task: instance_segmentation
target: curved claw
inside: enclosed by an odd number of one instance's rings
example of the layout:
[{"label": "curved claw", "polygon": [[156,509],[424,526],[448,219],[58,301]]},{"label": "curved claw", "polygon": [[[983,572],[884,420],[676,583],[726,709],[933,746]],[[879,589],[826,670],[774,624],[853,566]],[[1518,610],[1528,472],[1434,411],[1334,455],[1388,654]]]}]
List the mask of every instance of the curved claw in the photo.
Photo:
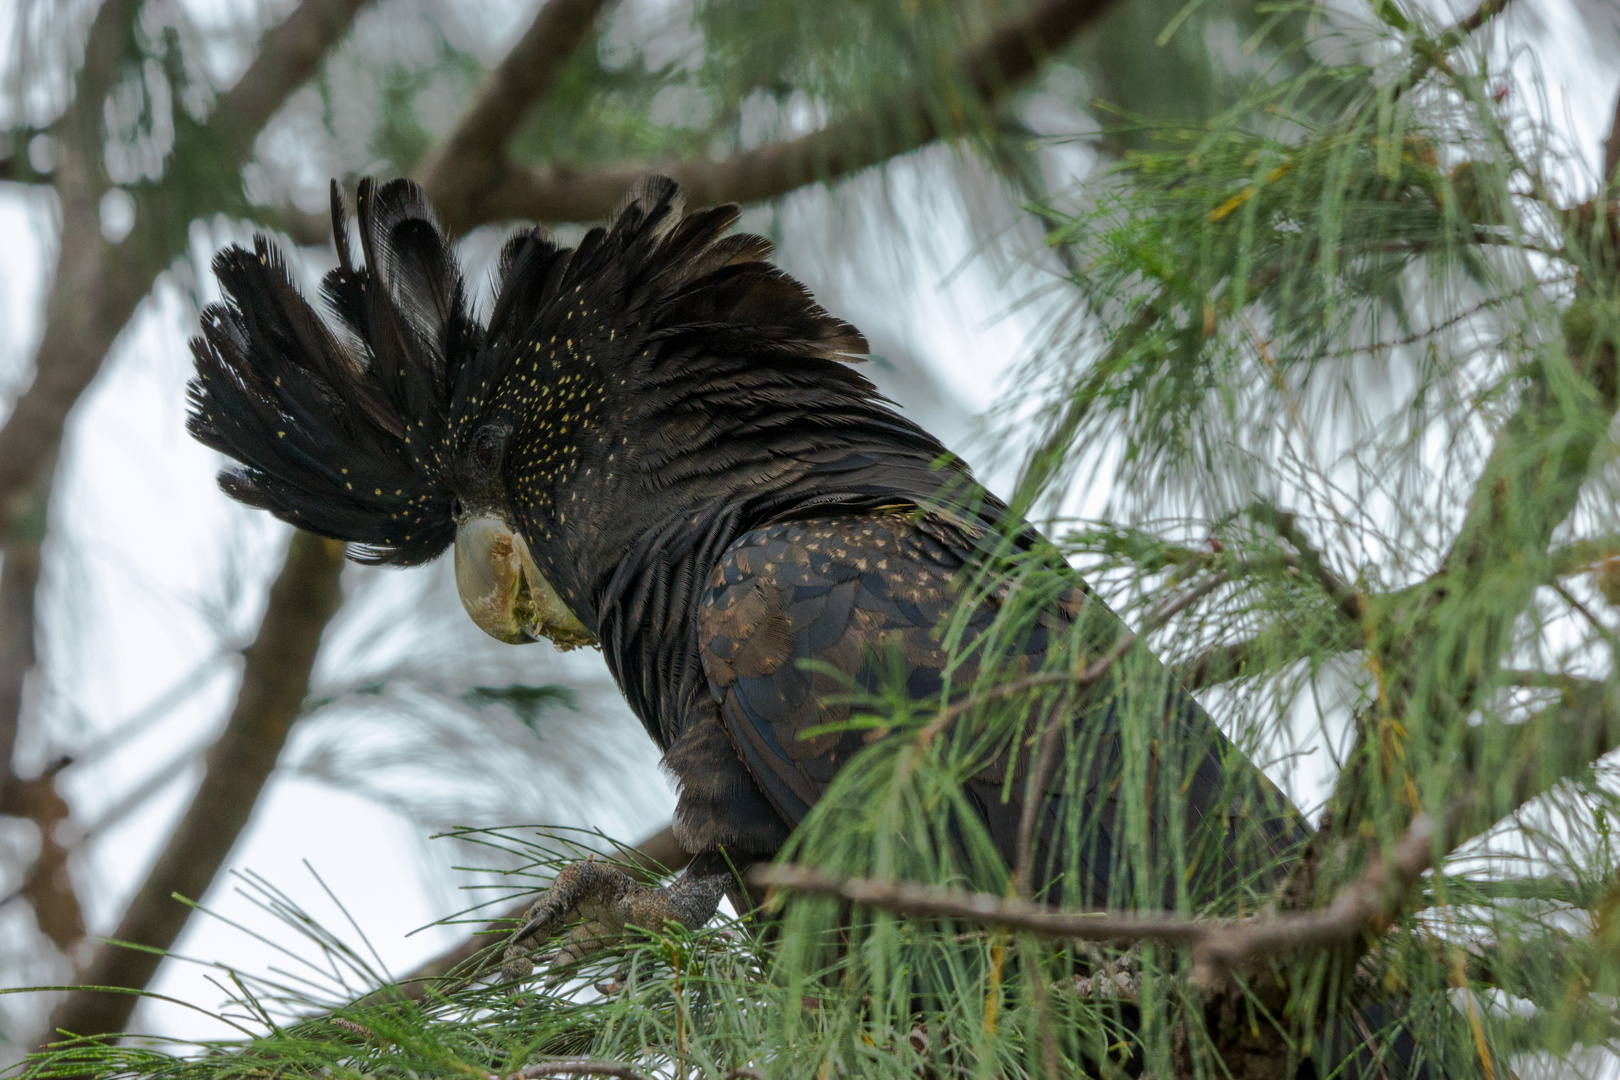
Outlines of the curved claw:
[{"label": "curved claw", "polygon": [[[565,867],[547,890],[529,910],[523,926],[515,932],[505,952],[502,970],[514,982],[533,973],[529,952],[575,918],[584,920],[565,940],[552,961],[550,983],[560,981],[559,969],[616,943],[630,925],[655,930],[672,920],[689,929],[698,929],[714,915],[728,879],[726,874],[683,874],[667,887],[654,889],[638,883],[619,868],[601,862],[579,862]],[[532,938],[539,939],[526,949],[523,944]]]}]

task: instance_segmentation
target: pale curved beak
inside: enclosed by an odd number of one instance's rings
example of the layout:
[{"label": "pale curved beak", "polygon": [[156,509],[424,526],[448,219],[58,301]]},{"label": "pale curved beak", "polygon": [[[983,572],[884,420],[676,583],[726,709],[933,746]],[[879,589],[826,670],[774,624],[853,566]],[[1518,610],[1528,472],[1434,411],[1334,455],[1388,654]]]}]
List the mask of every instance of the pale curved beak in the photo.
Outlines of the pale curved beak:
[{"label": "pale curved beak", "polygon": [[456,581],[462,604],[476,625],[502,642],[521,643],[546,638],[562,650],[598,643],[561,599],[533,561],[523,537],[497,517],[482,515],[469,518],[458,527],[454,555]]}]

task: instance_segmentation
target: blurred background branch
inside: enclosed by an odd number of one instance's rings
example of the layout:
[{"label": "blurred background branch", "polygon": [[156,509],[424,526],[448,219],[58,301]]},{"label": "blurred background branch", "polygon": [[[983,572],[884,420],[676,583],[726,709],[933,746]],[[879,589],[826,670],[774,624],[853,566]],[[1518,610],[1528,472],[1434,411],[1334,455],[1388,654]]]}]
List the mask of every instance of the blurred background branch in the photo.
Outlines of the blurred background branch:
[{"label": "blurred background branch", "polygon": [[[834,180],[961,131],[967,116],[941,118],[936,104],[939,88],[918,88],[895,96],[870,113],[838,118],[816,132],[786,142],[772,143],[715,162],[672,159],[621,162],[590,170],[554,168],[540,171],[521,168],[503,159],[491,162],[490,175],[465,204],[454,199],[438,201],[447,225],[456,233],[485,222],[510,220],[577,221],[606,217],[634,184],[648,173],[666,174],[682,185],[692,206],[731,202],[750,203],[779,197],[804,184]],[[964,101],[976,109],[992,109],[1010,91],[1032,77],[1071,37],[1100,17],[1115,0],[1046,0],[1001,26],[960,58],[952,85],[965,90]],[[436,192],[437,173],[429,173],[429,191]]]}]

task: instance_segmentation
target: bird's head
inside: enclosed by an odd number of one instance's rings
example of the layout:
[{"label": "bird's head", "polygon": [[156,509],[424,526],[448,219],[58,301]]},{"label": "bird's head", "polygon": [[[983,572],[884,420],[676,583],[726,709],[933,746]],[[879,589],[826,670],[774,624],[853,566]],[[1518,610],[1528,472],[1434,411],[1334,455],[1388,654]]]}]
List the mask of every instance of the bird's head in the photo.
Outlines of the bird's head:
[{"label": "bird's head", "polygon": [[219,476],[227,494],[316,534],[345,541],[358,561],[406,566],[427,562],[452,544],[462,603],[479,627],[505,642],[548,638],[563,649],[596,642],[595,592],[651,523],[742,481],[727,472],[746,462],[761,483],[792,469],[779,463],[782,409],[792,400],[813,410],[836,398],[855,412],[878,400],[870,384],[839,361],[866,352],[860,333],[819,309],[803,286],[769,264],[770,244],[755,235],[728,235],[738,210],[725,206],[682,215],[675,184],[655,177],[644,183],[608,227],[591,230],[574,250],[561,248],[538,228],[514,234],[502,252],[487,324],[471,312],[460,269],[420,189],[409,181],[359,185],[357,208],[362,263],[353,258],[341,193],[333,184],[332,210],[338,262],[321,289],[333,323],[316,314],[294,286],[279,252],[265,239],[221,252],[214,264],[224,300],[207,308],[193,348],[197,375],[189,386],[191,434],[238,462]]}]

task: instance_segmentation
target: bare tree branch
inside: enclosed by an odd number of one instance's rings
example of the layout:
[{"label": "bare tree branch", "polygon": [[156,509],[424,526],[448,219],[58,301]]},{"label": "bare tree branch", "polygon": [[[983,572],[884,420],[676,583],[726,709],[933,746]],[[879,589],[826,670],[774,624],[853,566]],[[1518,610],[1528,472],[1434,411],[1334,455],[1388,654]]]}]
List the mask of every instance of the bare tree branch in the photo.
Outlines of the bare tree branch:
[{"label": "bare tree branch", "polygon": [[124,63],[128,58],[130,30],[143,0],[101,0],[87,32],[83,62],[75,74],[74,97],[67,111],[51,128],[59,140],[71,143],[92,159],[99,149],[102,132],[101,113],[104,100],[124,73]]},{"label": "bare tree branch", "polygon": [[1039,903],[937,886],[880,879],[846,878],[813,866],[789,865],[757,865],[747,872],[748,883],[761,888],[786,890],[812,896],[834,897],[908,917],[955,919],[1048,937],[1101,942],[1129,943],[1143,941],[1193,946],[1217,923],[1195,921],[1170,912],[1119,912],[1066,910]]},{"label": "bare tree branch", "polygon": [[[101,236],[99,203],[107,188],[100,161],[102,138],[101,106],[122,60],[120,30],[134,0],[107,0],[93,21],[75,103],[62,121],[55,185],[61,199],[63,225],[55,278],[47,301],[44,337],[36,354],[34,379],[0,429],[0,537],[7,536],[20,509],[16,500],[54,459],[69,412],[99,370],[105,356],[158,275],[179,252],[158,237],[159,227],[176,214],[190,215],[207,208],[137,205],[137,231],[117,246]],[[248,161],[258,131],[290,93],[308,77],[319,59],[342,37],[365,0],[303,0],[285,20],[262,36],[258,57],[235,87],[222,96],[204,141],[220,140],[230,148],[219,165],[231,174]],[[161,188],[154,188],[145,198],[159,201]],[[177,156],[190,152],[189,147],[176,145]]]},{"label": "bare tree branch", "polygon": [[477,207],[489,189],[498,183],[507,158],[506,146],[528,112],[549,91],[589,33],[606,0],[546,0],[525,34],[486,80],[475,101],[449,137],[434,152],[418,173],[443,222],[453,231],[461,232],[473,226]]},{"label": "bare tree branch", "polygon": [[82,909],[68,871],[69,849],[57,835],[57,826],[69,818],[69,806],[55,788],[56,777],[72,760],[64,757],[52,763],[38,776],[26,779],[12,777],[0,796],[0,813],[30,819],[40,832],[40,849],[16,894],[27,899],[32,907],[38,928],[61,951],[68,952],[85,937],[85,927]]},{"label": "bare tree branch", "polygon": [[345,36],[359,11],[370,0],[304,0],[279,24],[266,32],[260,40],[256,57],[241,78],[220,99],[207,124],[216,135],[231,138],[237,145],[237,156],[243,161],[251,154],[252,142],[293,91],[309,80],[332,47]]},{"label": "bare tree branch", "polygon": [[192,909],[174,899],[176,894],[196,900],[202,898],[248,819],[303,703],[322,632],[340,604],[339,577],[343,561],[343,545],[300,532],[293,535],[284,566],[271,588],[266,614],[255,641],[246,651],[241,689],[224,732],[209,752],[205,778],[166,847],[127,910],[113,936],[140,949],[106,942],[99,946],[80,980],[82,986],[63,999],[53,1015],[51,1028],[77,1035],[97,1035],[122,1031],[138,999],[137,995],[102,992],[98,987],[144,988],[184,925]]},{"label": "bare tree branch", "polygon": [[751,885],[838,898],[911,917],[955,919],[1055,938],[1114,943],[1159,942],[1192,948],[1195,978],[1210,994],[1225,988],[1227,974],[1250,957],[1308,947],[1328,947],[1371,930],[1382,930],[1400,909],[1412,886],[1431,864],[1436,828],[1433,820],[1421,815],[1385,860],[1376,860],[1324,910],[1242,920],[1194,920],[1169,912],[1077,912],[987,894],[885,880],[843,878],[813,867],[760,865],[747,874]]},{"label": "bare tree branch", "polygon": [[[941,128],[927,93],[921,89],[884,112],[855,115],[798,139],[771,144],[718,161],[639,161],[578,170],[558,166],[535,170],[504,161],[492,183],[472,200],[451,223],[457,230],[504,220],[585,221],[607,216],[630,187],[650,172],[663,173],[680,183],[693,203],[751,202],[777,197],[806,184],[843,177],[954,133]],[[1045,0],[1018,18],[1010,20],[962,57],[958,71],[977,97],[992,104],[1038,71],[1044,59],[1101,16],[1113,0]]]}]

